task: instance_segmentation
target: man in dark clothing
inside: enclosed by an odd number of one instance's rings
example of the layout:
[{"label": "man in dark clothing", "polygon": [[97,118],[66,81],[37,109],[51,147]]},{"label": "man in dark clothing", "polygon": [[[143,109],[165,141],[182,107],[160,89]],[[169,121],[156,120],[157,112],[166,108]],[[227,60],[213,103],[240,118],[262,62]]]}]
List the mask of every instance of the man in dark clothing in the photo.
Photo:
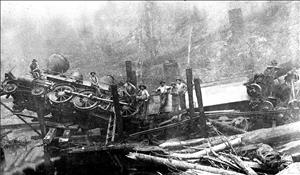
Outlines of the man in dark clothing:
[{"label": "man in dark clothing", "polygon": [[92,83],[94,85],[98,87],[99,86],[98,83],[98,77],[97,77],[95,72],[90,72],[90,80]]},{"label": "man in dark clothing", "polygon": [[142,114],[145,118],[146,119],[147,112],[148,102],[150,96],[147,90],[147,87],[144,85],[139,85],[139,91],[136,97],[136,99],[137,99],[139,103],[138,104],[140,110],[141,108],[141,112]]},{"label": "man in dark clothing", "polygon": [[41,73],[36,59],[33,59],[31,64],[30,67],[30,71],[31,69],[30,73],[32,74],[33,78],[39,78],[41,75]]}]

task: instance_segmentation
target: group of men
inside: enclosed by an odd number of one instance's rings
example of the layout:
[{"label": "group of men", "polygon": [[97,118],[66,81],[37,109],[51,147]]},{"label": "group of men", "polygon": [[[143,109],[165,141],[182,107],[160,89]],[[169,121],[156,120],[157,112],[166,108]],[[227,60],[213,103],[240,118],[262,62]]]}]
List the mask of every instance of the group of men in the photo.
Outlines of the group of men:
[{"label": "group of men", "polygon": [[163,111],[163,108],[167,105],[168,99],[168,94],[170,93],[172,96],[172,111],[175,112],[179,110],[179,105],[181,109],[184,109],[185,107],[185,94],[187,90],[187,86],[180,78],[176,78],[176,82],[173,82],[170,84],[171,86],[166,85],[166,82],[161,80],[160,85],[156,90],[156,92],[160,94],[160,105],[160,111]]},{"label": "group of men", "polygon": [[[183,110],[185,107],[185,93],[187,89],[187,85],[179,78],[177,78],[176,81],[171,83],[170,86],[166,85],[166,81],[161,81],[159,87],[154,91],[160,95],[160,111],[163,111],[163,109],[167,104],[168,98],[168,94],[172,94],[172,111],[174,111],[175,112],[179,110],[179,105]],[[138,107],[143,115],[146,115],[148,106],[148,103],[150,95],[147,89],[147,88],[148,87],[143,84],[139,84],[138,88],[129,81],[127,80],[121,87],[122,91],[121,95],[126,101],[133,102],[133,101],[137,102]],[[94,85],[98,85],[98,79],[95,72],[91,72],[90,75],[90,80]]]}]

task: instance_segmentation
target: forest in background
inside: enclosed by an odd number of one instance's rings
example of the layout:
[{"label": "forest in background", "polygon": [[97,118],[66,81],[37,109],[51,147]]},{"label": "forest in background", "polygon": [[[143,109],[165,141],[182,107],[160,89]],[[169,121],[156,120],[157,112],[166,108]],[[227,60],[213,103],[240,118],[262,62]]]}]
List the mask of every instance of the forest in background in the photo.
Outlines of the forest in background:
[{"label": "forest in background", "polygon": [[[233,76],[248,76],[261,71],[274,59],[281,63],[290,59],[299,59],[299,31],[300,7],[299,2],[229,2],[222,12],[217,12],[219,21],[214,20],[214,14],[209,13],[206,9],[192,3],[182,2],[153,2],[149,1],[133,2],[119,2],[109,1],[103,6],[99,6],[99,8],[92,16],[82,13],[76,21],[70,21],[66,18],[55,16],[42,21],[39,25],[29,17],[17,18],[5,14],[1,14],[1,76],[7,71],[15,66],[14,73],[23,74],[29,72],[24,67],[28,66],[33,58],[37,59],[43,68],[46,58],[55,53],[59,53],[67,57],[71,64],[71,70],[79,70],[86,76],[92,70],[97,72],[99,76],[110,74],[120,79],[125,76],[125,60],[131,60],[134,64],[134,68],[137,72],[140,83],[144,80],[153,80],[145,84],[157,84],[162,77],[153,73],[157,66],[169,60],[175,60],[180,64],[181,75],[183,79],[187,64],[189,37],[191,35],[190,63],[195,75],[201,78],[203,82],[215,81],[222,78],[229,78]],[[240,31],[237,35],[227,15],[229,10],[241,8],[242,19]]]}]

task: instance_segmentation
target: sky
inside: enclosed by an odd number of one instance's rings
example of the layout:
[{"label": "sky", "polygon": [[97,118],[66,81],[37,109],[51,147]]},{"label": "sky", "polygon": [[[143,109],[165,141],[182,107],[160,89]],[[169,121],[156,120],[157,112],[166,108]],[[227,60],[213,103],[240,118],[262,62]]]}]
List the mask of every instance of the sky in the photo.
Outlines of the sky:
[{"label": "sky", "polygon": [[[1,16],[5,16],[7,15],[14,18],[27,17],[31,18],[34,20],[42,20],[56,16],[66,17],[71,20],[76,20],[83,13],[88,16],[92,16],[95,11],[100,7],[105,5],[108,1],[1,1]],[[220,15],[226,13],[226,9],[230,6],[228,1],[206,1],[194,2],[196,1],[190,2],[183,1],[178,3],[184,3],[195,4],[199,8],[203,8],[208,11],[208,14],[211,18],[211,22],[219,22],[220,18],[222,18],[227,15]],[[140,3],[132,1],[128,2],[120,1],[117,5],[122,8],[126,8],[129,3]],[[174,3],[174,1],[163,1],[162,3],[168,4],[169,3]]]}]

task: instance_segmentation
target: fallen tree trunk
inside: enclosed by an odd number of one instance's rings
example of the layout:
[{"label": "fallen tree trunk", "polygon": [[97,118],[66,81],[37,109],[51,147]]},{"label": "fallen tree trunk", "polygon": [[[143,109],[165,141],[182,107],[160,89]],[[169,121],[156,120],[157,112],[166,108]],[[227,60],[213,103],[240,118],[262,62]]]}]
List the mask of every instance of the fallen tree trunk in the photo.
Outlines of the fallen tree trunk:
[{"label": "fallen tree trunk", "polygon": [[[279,142],[282,142],[283,140],[287,141],[291,141],[296,140],[300,138],[300,122],[294,122],[296,123],[292,123],[284,125],[283,125],[273,128],[261,129],[249,132],[239,135],[234,135],[237,137],[242,137],[232,140],[229,141],[233,147],[238,145],[242,143],[245,144],[254,144],[261,143],[268,144],[272,146]],[[204,150],[197,152],[189,154],[171,154],[172,156],[182,158],[198,158],[208,153],[211,153],[211,149],[204,149]],[[216,152],[221,151],[227,148],[227,144],[223,143],[219,145],[217,145],[212,147],[212,150]]]},{"label": "fallen tree trunk", "polygon": [[183,141],[179,141],[167,142],[160,144],[159,147],[164,148],[173,148],[185,146],[196,144],[202,143],[206,141],[206,139],[204,138],[198,138],[200,139],[195,139]]},{"label": "fallen tree trunk", "polygon": [[216,152],[221,151],[225,149],[230,147],[231,146],[233,147],[241,144],[242,143],[241,138],[236,138],[236,139],[228,141],[230,143],[228,144],[227,142],[214,146],[210,148],[207,148],[197,152],[189,154],[182,154],[174,153],[169,156],[176,157],[186,159],[194,158],[198,158],[204,155],[209,154],[213,151]]},{"label": "fallen tree trunk", "polygon": [[162,164],[168,166],[176,167],[176,168],[188,170],[186,169],[194,169],[203,171],[211,173],[226,175],[241,175],[243,174],[232,171],[216,168],[208,166],[205,166],[197,164],[188,163],[188,162],[171,159],[156,157],[144,154],[136,153],[128,153],[130,154],[126,156],[132,159],[139,160],[140,160]]},{"label": "fallen tree trunk", "polygon": [[272,146],[273,146],[280,142],[280,143],[284,141],[288,142],[292,141],[297,140],[300,138],[300,122],[294,122],[296,123],[292,123],[272,128],[262,129],[257,130],[253,131],[243,134],[242,138],[242,142],[246,144],[252,144],[261,143],[268,144]]},{"label": "fallen tree trunk", "polygon": [[207,140],[205,141],[210,143],[206,143],[192,147],[191,148],[197,149],[201,149],[208,148],[208,147],[217,145],[223,143],[228,140],[233,140],[237,138],[241,138],[241,135],[235,135],[231,136],[227,136],[229,137],[223,136],[219,136],[205,139]]}]

